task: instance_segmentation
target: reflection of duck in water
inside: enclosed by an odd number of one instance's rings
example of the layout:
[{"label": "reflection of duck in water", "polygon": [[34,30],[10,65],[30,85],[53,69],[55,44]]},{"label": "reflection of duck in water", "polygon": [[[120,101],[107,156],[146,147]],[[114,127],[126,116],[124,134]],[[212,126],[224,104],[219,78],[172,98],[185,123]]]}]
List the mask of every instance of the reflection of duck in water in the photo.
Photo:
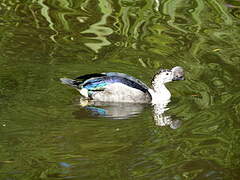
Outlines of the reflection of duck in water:
[{"label": "reflection of duck in water", "polygon": [[146,106],[146,104],[140,103],[123,103],[107,102],[103,102],[89,101],[84,99],[80,99],[80,104],[85,110],[90,111],[91,115],[95,116],[111,118],[112,119],[127,119],[131,117],[133,117],[141,113]]},{"label": "reflection of duck in water", "polygon": [[[81,98],[80,101],[81,108],[81,112],[76,113],[82,116],[87,109],[88,114],[94,117],[96,116],[99,117],[104,117],[114,119],[127,119],[133,117],[135,117],[141,113],[144,109],[150,107],[146,105],[148,104],[140,103],[127,103],[105,102],[101,102],[91,101],[84,99]],[[180,125],[180,121],[179,120],[174,118],[169,115],[165,115],[165,111],[169,109],[168,107],[167,109],[167,103],[163,104],[153,104],[153,111],[152,109],[153,114],[153,118],[157,126],[169,126],[173,129],[177,129]]]},{"label": "reflection of duck in water", "polygon": [[179,127],[180,127],[181,124],[179,120],[177,119],[172,119],[174,118],[168,115],[165,115],[165,113],[163,113],[169,109],[167,106],[168,102],[165,103],[157,104],[153,104],[153,117],[155,121],[155,124],[158,126],[169,126],[173,129],[175,129]]},{"label": "reflection of duck in water", "polygon": [[142,103],[149,103],[156,104],[170,100],[171,95],[167,88],[166,89],[165,83],[177,80],[183,80],[184,76],[183,69],[177,66],[170,70],[167,69],[161,70],[155,75],[152,81],[152,89],[139,80],[131,76],[121,73],[114,72],[89,74],[77,77],[76,79],[61,78],[62,83],[66,84],[77,89],[80,93],[85,99],[89,99],[94,101],[109,102],[119,102]]}]

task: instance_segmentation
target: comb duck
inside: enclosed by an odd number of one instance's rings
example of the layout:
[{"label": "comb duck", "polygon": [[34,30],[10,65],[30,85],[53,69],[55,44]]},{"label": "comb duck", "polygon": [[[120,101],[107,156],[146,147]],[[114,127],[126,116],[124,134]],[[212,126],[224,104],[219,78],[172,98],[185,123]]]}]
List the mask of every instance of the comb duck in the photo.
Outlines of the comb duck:
[{"label": "comb duck", "polygon": [[152,82],[152,88],[150,88],[145,84],[141,81],[133,77],[123,73],[114,72],[89,74],[80,76],[74,79],[64,78],[60,79],[63,84],[66,84],[78,90],[83,97],[94,101],[111,102],[121,102],[144,103],[149,103],[156,104],[166,101],[170,100],[171,94],[167,88],[166,89],[165,83],[178,80],[184,80],[184,72],[182,67],[177,66],[171,69],[161,69],[158,73],[154,75]]}]

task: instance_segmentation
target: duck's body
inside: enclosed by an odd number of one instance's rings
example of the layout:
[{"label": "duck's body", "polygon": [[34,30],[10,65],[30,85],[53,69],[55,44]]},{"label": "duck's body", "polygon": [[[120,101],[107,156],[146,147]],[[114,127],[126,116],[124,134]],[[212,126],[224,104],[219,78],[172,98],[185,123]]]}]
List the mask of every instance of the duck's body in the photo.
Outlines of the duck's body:
[{"label": "duck's body", "polygon": [[91,99],[98,101],[113,102],[128,102],[143,103],[147,103],[151,101],[151,97],[149,93],[147,92],[148,91],[144,92],[141,90],[134,88],[131,87],[127,85],[123,84],[119,82],[120,83],[114,83],[107,86],[104,91],[96,92],[92,94]]},{"label": "duck's body", "polygon": [[137,79],[131,76],[122,73],[110,72],[111,73],[90,74],[78,77],[74,80],[66,78],[61,78],[62,82],[76,88],[80,93],[83,97],[97,101],[110,102],[127,102],[146,103],[151,102],[151,96],[148,90],[149,88],[144,83]]},{"label": "duck's body", "polygon": [[[139,80],[131,76],[121,73],[112,72],[106,73],[101,73],[89,74],[77,77],[74,80],[66,78],[61,78],[62,83],[69,85],[77,89],[83,97],[96,101],[113,102],[123,102],[146,103],[156,103],[160,101],[164,101],[170,99],[171,95],[167,88],[165,87],[164,83],[174,80],[174,73],[169,70],[163,70],[156,74],[152,82],[154,88],[150,88],[145,84]],[[183,77],[183,71],[181,68],[181,73],[182,73],[181,77]]]}]

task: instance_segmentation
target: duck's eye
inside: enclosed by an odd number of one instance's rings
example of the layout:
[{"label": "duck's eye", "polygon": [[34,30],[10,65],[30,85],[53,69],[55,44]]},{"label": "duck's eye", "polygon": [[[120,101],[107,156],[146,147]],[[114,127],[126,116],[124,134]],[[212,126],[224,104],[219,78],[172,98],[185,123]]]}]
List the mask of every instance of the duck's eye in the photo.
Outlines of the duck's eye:
[{"label": "duck's eye", "polygon": [[169,73],[166,73],[167,76]]}]

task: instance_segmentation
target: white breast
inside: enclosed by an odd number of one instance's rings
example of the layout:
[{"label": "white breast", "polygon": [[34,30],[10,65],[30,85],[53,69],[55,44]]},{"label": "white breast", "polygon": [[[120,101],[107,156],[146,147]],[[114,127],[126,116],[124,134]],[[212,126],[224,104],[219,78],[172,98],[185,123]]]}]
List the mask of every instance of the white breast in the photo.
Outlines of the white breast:
[{"label": "white breast", "polygon": [[152,97],[152,101],[151,102],[152,104],[167,103],[169,102],[171,97],[171,93],[166,89],[166,91],[163,89],[160,93],[156,92],[152,89],[148,89],[148,90]]}]

